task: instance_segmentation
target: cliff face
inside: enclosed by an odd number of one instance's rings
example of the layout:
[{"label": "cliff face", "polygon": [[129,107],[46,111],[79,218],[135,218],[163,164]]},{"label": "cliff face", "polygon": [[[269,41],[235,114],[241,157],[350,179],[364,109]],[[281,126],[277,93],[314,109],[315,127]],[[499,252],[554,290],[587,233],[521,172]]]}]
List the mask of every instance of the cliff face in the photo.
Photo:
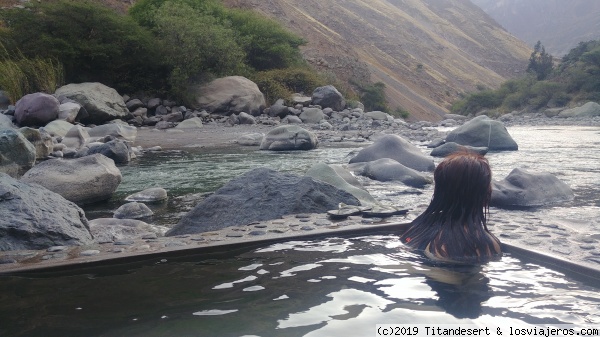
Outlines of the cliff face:
[{"label": "cliff face", "polygon": [[460,93],[475,90],[476,86],[496,87],[507,79],[523,73],[532,50],[526,44],[508,33],[484,12],[468,0],[305,0],[301,1],[285,0],[224,0],[229,6],[254,9],[276,19],[306,39],[308,43],[303,49],[304,57],[321,71],[334,73],[343,80],[382,82],[386,84],[388,99],[392,107],[400,106],[408,110],[414,119],[427,120],[439,120]]},{"label": "cliff face", "polygon": [[600,39],[600,1],[586,0],[572,0],[568,1],[560,0],[470,0],[480,7],[511,33],[533,46],[538,40],[542,42],[548,52],[555,56],[561,56],[566,54],[580,42]]}]

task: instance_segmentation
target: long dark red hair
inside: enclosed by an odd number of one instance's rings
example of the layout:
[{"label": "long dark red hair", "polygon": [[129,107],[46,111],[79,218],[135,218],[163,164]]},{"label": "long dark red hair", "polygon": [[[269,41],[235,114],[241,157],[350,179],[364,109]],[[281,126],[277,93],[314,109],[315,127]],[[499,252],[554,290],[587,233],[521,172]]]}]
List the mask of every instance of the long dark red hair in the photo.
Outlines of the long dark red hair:
[{"label": "long dark red hair", "polygon": [[442,260],[470,263],[482,263],[500,255],[500,241],[488,231],[487,224],[491,194],[491,171],[488,161],[481,155],[471,152],[464,151],[451,154],[438,165],[434,172],[435,189],[432,199],[427,209],[413,221],[411,226],[401,237],[402,241],[409,246],[425,251],[426,255]]}]

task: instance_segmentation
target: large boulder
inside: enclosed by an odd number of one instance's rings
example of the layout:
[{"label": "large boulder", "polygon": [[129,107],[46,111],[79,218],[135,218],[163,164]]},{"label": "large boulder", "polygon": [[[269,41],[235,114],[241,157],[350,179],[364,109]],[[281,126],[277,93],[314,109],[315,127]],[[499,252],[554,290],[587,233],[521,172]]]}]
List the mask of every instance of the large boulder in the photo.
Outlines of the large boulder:
[{"label": "large boulder", "polygon": [[266,106],[266,102],[263,94],[255,83],[245,77],[237,76],[232,76],[217,79],[206,85],[201,86],[197,86],[191,89],[194,98],[193,107],[199,110],[205,110],[211,113],[227,115],[238,114],[241,112],[245,112],[255,116],[259,115]]},{"label": "large boulder", "polygon": [[202,119],[198,117],[194,117],[189,119],[188,119],[181,122],[174,128],[179,129],[188,130],[195,129],[199,129],[203,127]]},{"label": "large boulder", "polygon": [[390,158],[384,158],[373,161],[367,162],[359,173],[371,179],[384,182],[393,181],[401,182],[407,186],[420,188],[432,183],[432,179],[420,172],[405,166]]},{"label": "large boulder", "polygon": [[65,198],[78,204],[86,204],[109,199],[117,188],[121,181],[122,177],[119,169],[115,166],[114,161],[101,154],[96,154],[76,159],[68,160],[57,159],[45,161],[37,165],[26,173],[21,180],[28,183],[36,183],[47,188],[52,191],[61,195]]},{"label": "large boulder", "polygon": [[376,200],[366,190],[357,187],[347,182],[343,177],[338,174],[336,169],[324,163],[317,163],[308,170],[305,175],[334,186],[340,189],[348,192],[358,199],[362,205],[376,204]]},{"label": "large boulder", "polygon": [[270,130],[264,137],[260,145],[261,150],[281,151],[298,150],[311,150],[318,147],[318,140],[315,134],[307,130],[295,125],[283,125]]},{"label": "large boulder", "polygon": [[409,168],[419,171],[434,171],[435,165],[432,158],[423,154],[420,149],[402,137],[395,135],[385,135],[377,140],[371,145],[364,148],[354,157],[348,163],[369,162],[384,158],[390,158]]},{"label": "large boulder", "polygon": [[18,177],[22,175],[34,165],[36,160],[36,147],[24,137],[18,130],[12,129],[0,129],[0,171],[14,177]]},{"label": "large boulder", "polygon": [[475,147],[487,147],[491,151],[514,151],[518,150],[518,145],[510,135],[502,122],[495,121],[484,115],[482,115],[472,119],[449,133],[446,138],[446,142],[454,142],[463,145],[467,145]]},{"label": "large boulder", "polygon": [[149,217],[154,214],[152,210],[147,206],[143,203],[137,202],[130,202],[121,206],[114,212],[113,217],[120,219],[137,219]]},{"label": "large boulder", "polygon": [[58,118],[60,102],[53,96],[43,93],[33,93],[24,96],[15,104],[15,118],[18,125],[25,126],[42,126]]},{"label": "large boulder", "polygon": [[492,186],[492,195],[490,205],[501,208],[522,207],[532,207],[573,200],[574,195],[570,187],[553,175],[547,172],[533,173],[527,171],[519,168],[514,168],[506,178],[500,181],[493,181]]},{"label": "large boulder", "polygon": [[591,117],[600,116],[600,104],[593,102],[588,102],[582,106],[574,108],[561,111],[558,115],[558,117],[566,118],[569,117]]},{"label": "large boulder", "polygon": [[127,143],[118,139],[116,139],[105,143],[92,146],[89,147],[89,150],[86,155],[101,154],[113,160],[117,164],[124,164],[130,162],[131,158],[130,149]]},{"label": "large boulder", "polygon": [[289,111],[289,109],[285,104],[284,100],[282,99],[278,99],[274,104],[269,107],[269,116],[273,117],[277,117],[284,118],[288,115]]},{"label": "large boulder", "polygon": [[56,96],[62,95],[80,104],[87,112],[88,116],[80,120],[86,123],[102,124],[107,121],[128,116],[129,112],[121,95],[114,89],[100,83],[88,83],[70,84],[63,86],[56,90]]},{"label": "large boulder", "polygon": [[134,142],[137,136],[137,128],[129,125],[114,123],[110,123],[102,125],[96,126],[88,130],[89,137],[100,137],[111,136],[116,138],[125,140],[130,142]]},{"label": "large boulder", "polygon": [[88,130],[90,129],[77,125],[73,125],[69,130],[64,136],[61,143],[70,148],[78,149],[82,147],[89,141],[90,137]]},{"label": "large boulder", "polygon": [[312,94],[312,104],[321,106],[323,108],[330,108],[335,111],[339,111],[343,110],[346,105],[345,100],[343,96],[335,87],[331,85],[326,85],[328,86],[319,87],[314,90]]},{"label": "large boulder", "polygon": [[299,116],[303,123],[310,124],[316,124],[320,122],[326,118],[326,116],[321,109],[317,108],[305,108]]},{"label": "large boulder", "polygon": [[69,101],[64,103],[60,104],[59,109],[58,119],[63,120],[69,123],[73,123],[75,122],[82,107],[79,103]]},{"label": "large boulder", "polygon": [[488,147],[474,147],[466,145],[461,145],[457,143],[453,142],[448,142],[434,148],[430,154],[431,156],[436,157],[445,157],[453,153],[458,152],[464,151],[473,152],[477,153],[483,156],[488,152]]},{"label": "large boulder", "polygon": [[54,146],[51,135],[42,128],[40,130],[27,127],[24,127],[18,130],[34,146],[36,150],[36,159],[44,159],[48,157],[53,151]]},{"label": "large boulder", "polygon": [[204,200],[182,218],[180,222],[166,234],[168,236],[197,233],[216,230],[226,227],[279,218],[284,215],[302,213],[323,213],[329,210],[338,208],[339,202],[351,205],[359,205],[359,201],[349,193],[331,185],[306,176],[302,177],[290,174],[286,174],[265,168],[258,168],[248,172],[238,178],[231,181]]},{"label": "large boulder", "polygon": [[105,218],[100,218],[89,221],[90,229],[96,242],[100,243],[104,243],[116,241],[141,239],[149,237],[155,237],[164,235],[165,229],[157,226],[154,226],[139,220],[129,219]]},{"label": "large boulder", "polygon": [[68,132],[74,125],[66,121],[62,120],[54,120],[43,127],[47,132],[54,136],[57,136],[64,137]]},{"label": "large boulder", "polygon": [[0,172],[0,251],[15,250],[43,249],[53,246],[80,245],[92,243],[93,239],[83,210],[73,203],[66,200],[61,196],[41,186],[18,181]]}]

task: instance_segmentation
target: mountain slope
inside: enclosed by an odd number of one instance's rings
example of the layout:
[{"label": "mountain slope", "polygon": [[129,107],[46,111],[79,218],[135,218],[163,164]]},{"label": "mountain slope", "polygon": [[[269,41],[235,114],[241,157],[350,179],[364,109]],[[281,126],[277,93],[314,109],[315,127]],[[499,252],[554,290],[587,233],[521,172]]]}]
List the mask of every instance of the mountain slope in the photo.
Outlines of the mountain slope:
[{"label": "mountain slope", "polygon": [[556,56],[561,56],[567,53],[581,42],[600,39],[600,1],[591,0],[473,0],[471,1],[480,7],[509,31],[532,46],[540,39],[548,52]]},{"label": "mountain slope", "polygon": [[524,71],[531,51],[525,44],[508,33],[480,9],[468,0],[331,0],[326,2],[315,0],[224,0],[229,6],[245,8],[252,8],[276,19],[309,41],[303,50],[304,56],[320,70],[334,73],[343,80],[383,82],[387,87],[388,99],[393,107],[400,106],[408,110],[414,119],[439,120],[449,106],[462,92],[475,90],[476,86],[496,87],[505,80]]}]

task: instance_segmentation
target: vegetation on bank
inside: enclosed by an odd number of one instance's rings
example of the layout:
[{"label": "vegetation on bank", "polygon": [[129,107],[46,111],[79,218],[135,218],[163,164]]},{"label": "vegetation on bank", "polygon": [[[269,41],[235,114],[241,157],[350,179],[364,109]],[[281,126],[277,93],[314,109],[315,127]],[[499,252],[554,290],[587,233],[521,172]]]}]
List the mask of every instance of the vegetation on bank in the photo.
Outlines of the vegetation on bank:
[{"label": "vegetation on bank", "polygon": [[541,43],[537,44],[531,56],[526,75],[520,78],[507,81],[495,90],[488,90],[484,89],[470,94],[454,103],[451,112],[466,115],[475,114],[483,110],[493,110],[500,114],[506,113],[527,108],[539,109],[547,107],[562,107],[581,102],[593,101],[600,102],[600,41],[582,42],[563,57],[559,64],[554,65],[550,56],[545,51]]},{"label": "vegetation on bank", "polygon": [[[15,8],[0,10],[0,42],[6,49],[0,56],[0,72],[18,72],[20,76],[2,76],[2,78],[32,78],[31,64],[41,63],[46,73],[46,80],[54,79],[55,84],[97,81],[128,93],[145,92],[171,96],[186,101],[188,85],[208,82],[217,77],[232,75],[246,76],[257,83],[270,102],[294,92],[311,92],[318,86],[326,84],[324,79],[309,68],[300,55],[299,48],[305,41],[274,21],[252,11],[225,8],[219,0],[140,0],[124,15],[91,0],[52,0],[28,3],[26,9]],[[11,99],[33,91],[55,91],[52,87],[0,83],[0,87],[9,92]],[[43,73],[37,69],[33,73]]]}]

